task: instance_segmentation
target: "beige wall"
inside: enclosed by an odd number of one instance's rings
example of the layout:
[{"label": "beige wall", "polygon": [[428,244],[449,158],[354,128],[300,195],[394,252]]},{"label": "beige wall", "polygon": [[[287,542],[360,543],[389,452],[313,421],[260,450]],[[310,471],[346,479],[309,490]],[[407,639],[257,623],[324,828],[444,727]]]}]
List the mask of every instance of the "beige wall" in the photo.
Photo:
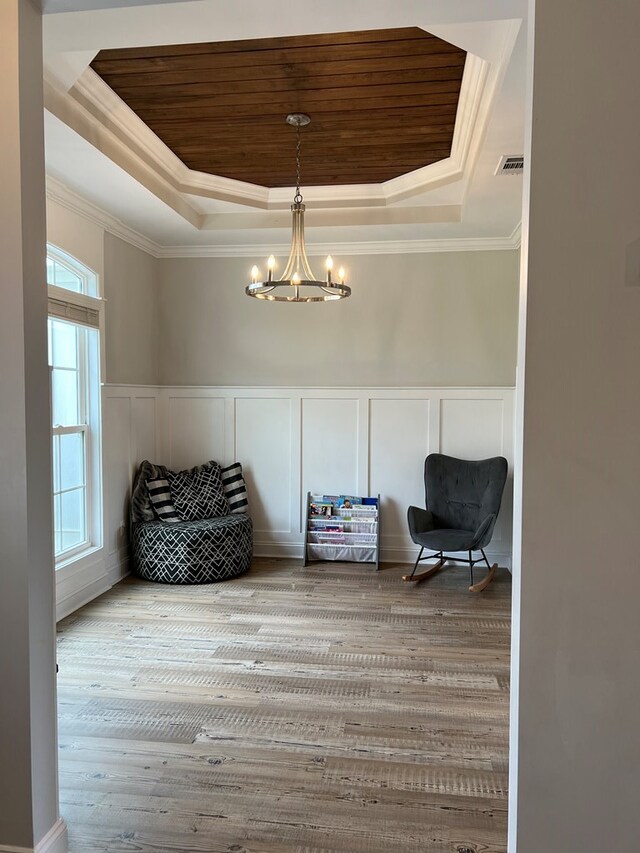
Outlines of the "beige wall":
[{"label": "beige wall", "polygon": [[[160,382],[167,385],[430,386],[511,386],[515,381],[518,281],[518,251],[489,251],[477,252],[377,255],[342,258],[354,291],[351,298],[341,303],[311,304],[275,304],[250,299],[243,293],[252,259],[168,259],[160,261],[159,306],[163,343],[159,356]],[[314,259],[314,267],[323,268],[320,259]]]},{"label": "beige wall", "polygon": [[159,379],[158,368],[158,355],[160,340],[158,325],[158,295],[157,282],[159,262],[153,257],[109,233],[104,234],[104,270],[106,303],[105,338],[106,382],[121,384],[157,384]]},{"label": "beige wall", "polygon": [[103,354],[105,363],[102,374],[105,381],[114,384],[158,384],[158,302],[157,297],[158,261],[150,255],[109,233],[95,222],[52,199],[47,199],[47,241],[75,257],[98,274],[100,295],[106,298]]},{"label": "beige wall", "polygon": [[[353,386],[513,386],[515,378],[518,284],[518,251],[502,251],[354,256],[339,259],[347,267],[354,295],[343,303],[300,305],[265,303],[247,298],[243,291],[252,259],[156,259],[53,201],[48,202],[48,239],[99,273],[105,298],[105,380],[110,384]],[[321,259],[314,259],[314,267],[322,268]]]}]

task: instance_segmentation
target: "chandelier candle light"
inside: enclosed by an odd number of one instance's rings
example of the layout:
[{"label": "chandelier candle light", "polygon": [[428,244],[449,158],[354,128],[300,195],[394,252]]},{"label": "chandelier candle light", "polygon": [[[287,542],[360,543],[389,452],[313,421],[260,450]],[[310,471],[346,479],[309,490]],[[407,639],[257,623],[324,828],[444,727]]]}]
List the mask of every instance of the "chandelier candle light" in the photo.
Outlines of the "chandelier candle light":
[{"label": "chandelier candle light", "polygon": [[352,290],[345,283],[345,272],[341,266],[338,272],[336,281],[332,280],[333,263],[331,255],[326,258],[326,280],[320,281],[315,279],[306,254],[304,230],[304,217],[305,207],[300,190],[300,128],[310,123],[309,115],[300,113],[287,115],[286,122],[296,128],[297,141],[296,146],[296,192],[291,206],[292,216],[292,234],[290,255],[282,276],[278,279],[273,278],[276,262],[274,255],[270,255],[267,262],[267,279],[262,282],[258,267],[254,265],[251,271],[251,284],[246,287],[245,291],[247,295],[263,300],[293,302],[320,302],[338,300],[350,296]]}]

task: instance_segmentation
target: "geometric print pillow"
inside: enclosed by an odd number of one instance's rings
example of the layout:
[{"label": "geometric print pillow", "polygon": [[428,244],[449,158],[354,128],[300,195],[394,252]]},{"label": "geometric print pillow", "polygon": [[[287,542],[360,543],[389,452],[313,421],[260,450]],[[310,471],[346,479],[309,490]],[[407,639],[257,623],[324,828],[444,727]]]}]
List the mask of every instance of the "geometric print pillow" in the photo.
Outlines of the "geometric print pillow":
[{"label": "geometric print pillow", "polygon": [[172,501],[168,480],[164,478],[146,479],[148,495],[154,510],[160,521],[171,523],[175,523],[181,520],[176,511]]},{"label": "geometric print pillow", "polygon": [[175,511],[181,520],[192,521],[224,516],[229,514],[229,506],[223,490],[219,465],[213,461],[205,465],[190,471],[174,472],[167,471],[167,478]]},{"label": "geometric print pillow", "polygon": [[228,501],[231,514],[246,513],[248,506],[248,499],[245,482],[243,476],[241,463],[236,462],[231,465],[221,469],[221,476],[224,493]]}]

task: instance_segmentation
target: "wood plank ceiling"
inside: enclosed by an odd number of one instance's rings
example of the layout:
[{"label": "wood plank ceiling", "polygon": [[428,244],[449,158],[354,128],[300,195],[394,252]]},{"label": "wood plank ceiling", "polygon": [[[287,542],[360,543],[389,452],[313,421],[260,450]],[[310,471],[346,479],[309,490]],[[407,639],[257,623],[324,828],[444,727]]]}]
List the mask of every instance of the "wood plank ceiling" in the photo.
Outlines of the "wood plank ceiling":
[{"label": "wood plank ceiling", "polygon": [[449,157],[451,148],[466,52],[418,28],[392,29],[255,40],[102,50],[90,66],[190,169],[270,187],[295,185],[295,130],[284,122],[288,112],[307,112],[313,122],[302,130],[302,186],[381,182]]}]

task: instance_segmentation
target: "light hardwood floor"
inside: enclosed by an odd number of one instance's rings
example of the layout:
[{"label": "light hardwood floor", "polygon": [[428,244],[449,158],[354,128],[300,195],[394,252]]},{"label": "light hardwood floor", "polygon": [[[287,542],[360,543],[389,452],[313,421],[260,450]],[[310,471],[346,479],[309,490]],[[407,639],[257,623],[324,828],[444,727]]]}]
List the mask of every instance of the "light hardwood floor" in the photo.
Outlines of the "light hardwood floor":
[{"label": "light hardwood floor", "polygon": [[456,852],[460,847],[483,853],[506,852],[510,575],[502,569],[485,593],[470,595],[466,568],[448,568],[418,588],[401,582],[402,567],[374,571],[369,565],[317,563],[303,570],[295,561],[257,560],[250,574],[230,582],[199,587],[170,587],[129,579],[59,624],[59,711],[61,811],[69,826],[71,853],[379,853]]}]

